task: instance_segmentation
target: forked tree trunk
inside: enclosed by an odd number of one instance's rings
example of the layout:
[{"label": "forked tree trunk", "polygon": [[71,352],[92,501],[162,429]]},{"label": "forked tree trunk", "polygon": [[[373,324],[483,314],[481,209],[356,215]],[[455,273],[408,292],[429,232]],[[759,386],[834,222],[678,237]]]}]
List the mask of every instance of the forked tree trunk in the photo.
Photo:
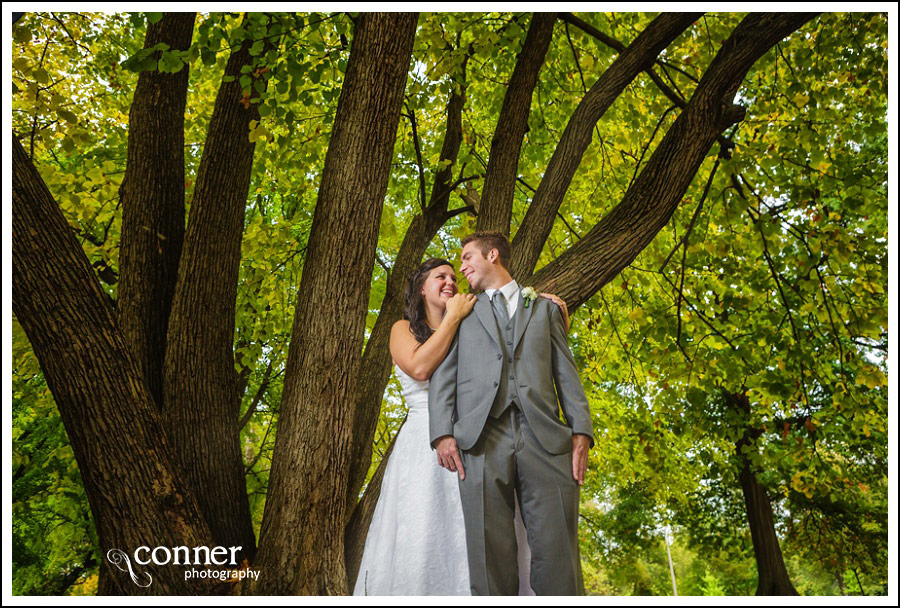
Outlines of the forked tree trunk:
[{"label": "forked tree trunk", "polygon": [[[418,14],[400,13],[364,13],[359,16],[324,167],[292,329],[279,422],[257,560],[261,575],[251,592],[270,594],[346,594],[348,590],[344,560],[344,532],[355,390],[361,357],[367,304],[383,200],[386,188]],[[348,238],[346,226],[353,226],[353,238]]]},{"label": "forked tree trunk", "polygon": [[[205,583],[189,584],[184,579],[183,567],[172,566],[153,569],[151,585],[140,588],[125,573],[111,569],[105,555],[115,548],[132,557],[139,545],[186,546],[211,545],[212,535],[177,465],[153,398],[144,383],[139,366],[117,324],[111,300],[102,287],[54,199],[17,139],[13,136],[13,309],[33,348],[61,416],[80,471],[98,536],[100,555],[107,573],[104,591],[110,593],[177,595],[214,592]],[[139,582],[144,585],[148,579],[141,574]]]},{"label": "forked tree trunk", "polygon": [[663,13],[651,22],[602,74],[580,102],[570,118],[512,244],[511,275],[520,280],[531,274],[548,237],[565,194],[592,138],[594,126],[627,86],[643,71],[650,67],[662,51],[695,21],[702,13]]}]

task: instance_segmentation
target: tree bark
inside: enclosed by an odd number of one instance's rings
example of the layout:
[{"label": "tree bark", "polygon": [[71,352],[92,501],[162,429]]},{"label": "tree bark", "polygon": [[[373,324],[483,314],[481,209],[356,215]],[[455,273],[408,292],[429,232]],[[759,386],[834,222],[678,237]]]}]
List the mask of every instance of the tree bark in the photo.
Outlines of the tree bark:
[{"label": "tree bark", "polygon": [[[745,503],[758,571],[758,583],[756,595],[799,595],[791,582],[786,569],[775,529],[772,508],[765,489],[758,481],[744,449],[752,445],[760,433],[748,428],[736,444],[736,453],[741,466],[739,477]],[[750,414],[750,403],[746,393],[725,395],[731,406],[739,410],[743,418],[749,420]]]},{"label": "tree bark", "polygon": [[651,67],[661,51],[690,26],[703,13],[663,13],[647,26],[604,72],[594,84],[574,111],[554,152],[521,225],[512,242],[511,274],[520,281],[532,273],[549,234],[565,194],[591,140],[593,127],[626,87],[637,75]]},{"label": "tree bark", "polygon": [[[140,73],[129,114],[128,152],[126,170],[120,192],[122,215],[117,313],[120,327],[142,369],[146,384],[159,408],[163,405],[163,367],[168,322],[177,276],[185,226],[184,175],[184,118],[189,70],[187,65],[175,75],[151,70]],[[157,23],[148,25],[145,49],[164,42],[173,50],[185,50],[190,46],[196,13],[165,13]]]},{"label": "tree bark", "polygon": [[256,547],[251,522],[240,444],[238,380],[234,365],[235,310],[245,207],[249,188],[255,144],[249,140],[249,123],[260,118],[257,104],[248,101],[258,93],[243,91],[239,81],[242,67],[254,64],[249,50],[255,41],[249,35],[228,61],[212,114],[197,177],[168,330],[164,383],[164,410],[168,431],[187,480],[194,489],[218,545],[243,547],[243,556],[252,560]]},{"label": "tree bark", "polygon": [[[381,309],[366,345],[361,364],[361,369],[355,393],[352,451],[348,488],[348,519],[352,514],[371,462],[372,444],[385,389],[391,373],[391,357],[389,349],[389,339],[392,325],[402,318],[409,275],[418,267],[429,244],[448,218],[448,208],[452,187],[453,172],[462,140],[462,112],[465,101],[465,65],[464,61],[459,89],[452,92],[448,101],[446,131],[439,160],[451,162],[435,174],[430,198],[424,212],[415,217],[405,235],[389,276]],[[355,547],[348,547],[348,552],[353,552]]]},{"label": "tree bark", "polygon": [[[108,570],[107,550],[119,549],[131,556],[140,545],[209,546],[213,537],[187,484],[180,473],[151,394],[143,382],[141,370],[117,324],[113,307],[56,203],[18,140],[13,136],[13,309],[35,352],[60,413],[80,470],[98,535],[101,557]],[[206,584],[186,584],[181,566],[153,569],[151,586],[144,588],[134,585],[123,572],[113,571],[106,589],[131,594],[189,594],[213,592]]]},{"label": "tree bark", "polygon": [[[579,241],[524,282],[541,290],[554,292],[566,301],[571,312],[583,303],[631,262],[669,220],[717,136],[726,128],[743,118],[744,109],[731,103],[749,68],[776,43],[814,17],[814,13],[792,14],[751,13],[742,21],[722,47],[700,82],[689,104],[665,135],[647,165],[626,193],[622,201]],[[543,245],[533,241],[542,237],[531,233],[528,249],[533,250]],[[513,259],[518,255],[514,246]]]},{"label": "tree bark", "polygon": [[498,231],[509,236],[518,162],[524,137],[527,130],[533,92],[551,40],[556,17],[556,13],[535,13],[513,71],[495,129],[481,197],[481,204],[476,225],[478,231],[487,230]]},{"label": "tree bark", "polygon": [[[326,157],[292,329],[278,429],[260,541],[258,564],[262,574],[251,592],[270,594],[347,594],[343,544],[352,430],[354,389],[360,367],[366,310],[383,199],[386,190],[403,93],[410,61],[417,14],[401,13],[388,14],[362,13],[359,18]],[[353,227],[353,238],[347,238],[347,226]]]}]

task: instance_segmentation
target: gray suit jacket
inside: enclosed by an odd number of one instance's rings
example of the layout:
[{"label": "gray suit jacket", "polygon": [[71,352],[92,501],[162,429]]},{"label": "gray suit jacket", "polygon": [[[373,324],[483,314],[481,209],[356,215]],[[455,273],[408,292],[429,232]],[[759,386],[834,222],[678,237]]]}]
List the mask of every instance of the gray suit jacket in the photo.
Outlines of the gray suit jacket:
[{"label": "gray suit jacket", "polygon": [[[588,404],[567,342],[565,326],[558,306],[549,300],[539,297],[526,308],[520,292],[514,320],[513,361],[511,365],[518,384],[519,405],[541,446],[549,453],[562,454],[571,450],[573,432],[588,435],[593,446],[593,434]],[[429,391],[430,435],[431,442],[445,435],[453,435],[460,449],[467,450],[472,448],[480,436],[501,382],[502,356],[499,333],[489,298],[482,292],[478,297],[473,312],[462,321],[449,353],[431,376]],[[561,407],[566,422],[561,421],[559,415]]]}]

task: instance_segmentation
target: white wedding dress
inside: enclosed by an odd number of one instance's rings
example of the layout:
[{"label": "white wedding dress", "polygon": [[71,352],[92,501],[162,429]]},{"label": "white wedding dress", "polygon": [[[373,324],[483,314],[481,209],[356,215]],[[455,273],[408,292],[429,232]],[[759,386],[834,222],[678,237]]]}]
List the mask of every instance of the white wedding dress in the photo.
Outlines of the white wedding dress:
[{"label": "white wedding dress", "polygon": [[[417,381],[395,366],[409,414],[399,433],[384,474],[381,491],[369,529],[353,595],[470,595],[464,524],[457,474],[440,467],[429,440],[428,401],[428,381]],[[530,555],[518,506],[515,519],[521,594],[534,595],[529,585]]]}]

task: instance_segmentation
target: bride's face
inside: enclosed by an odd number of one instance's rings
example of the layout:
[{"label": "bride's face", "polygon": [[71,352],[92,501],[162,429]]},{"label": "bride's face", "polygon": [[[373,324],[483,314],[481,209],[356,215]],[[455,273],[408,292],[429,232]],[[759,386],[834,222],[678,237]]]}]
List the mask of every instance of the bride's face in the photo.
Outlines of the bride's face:
[{"label": "bride's face", "polygon": [[443,308],[449,299],[458,292],[457,280],[453,268],[448,265],[442,265],[432,269],[429,273],[423,285],[422,290],[423,296],[428,303],[437,304]]}]

